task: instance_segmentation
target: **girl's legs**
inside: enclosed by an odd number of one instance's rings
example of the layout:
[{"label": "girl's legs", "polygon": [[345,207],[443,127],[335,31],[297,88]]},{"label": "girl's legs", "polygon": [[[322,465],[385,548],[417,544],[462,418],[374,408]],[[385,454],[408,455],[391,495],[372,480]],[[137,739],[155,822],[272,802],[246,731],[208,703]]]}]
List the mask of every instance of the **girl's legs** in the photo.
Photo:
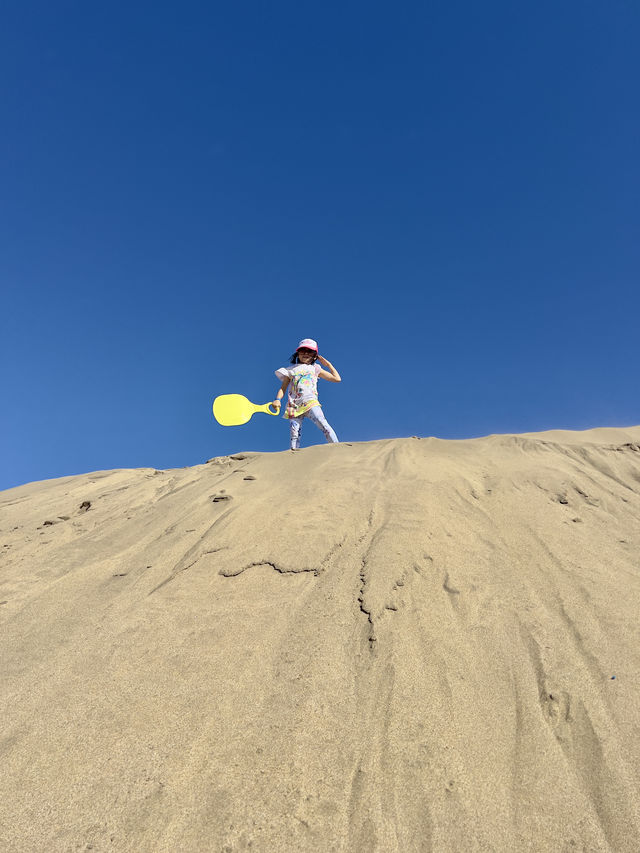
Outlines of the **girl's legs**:
[{"label": "girl's legs", "polygon": [[325,436],[327,442],[334,443],[338,443],[338,439],[336,433],[327,421],[322,410],[321,406],[315,406],[307,411],[305,414],[314,422],[317,427],[321,429]]},{"label": "girl's legs", "polygon": [[302,423],[305,417],[309,417],[312,422],[324,433],[327,442],[334,443],[338,443],[338,439],[335,432],[327,421],[320,406],[315,406],[303,414],[298,417],[290,419],[290,449],[295,450],[300,449],[300,438],[302,427]]}]

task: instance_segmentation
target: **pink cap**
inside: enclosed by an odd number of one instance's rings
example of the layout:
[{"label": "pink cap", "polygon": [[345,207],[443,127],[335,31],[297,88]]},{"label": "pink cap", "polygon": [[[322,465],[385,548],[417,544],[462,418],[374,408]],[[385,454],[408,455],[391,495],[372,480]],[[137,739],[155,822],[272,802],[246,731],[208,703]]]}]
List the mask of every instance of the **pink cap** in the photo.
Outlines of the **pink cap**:
[{"label": "pink cap", "polygon": [[304,339],[298,344],[297,350],[302,349],[300,348],[305,348],[318,352],[318,346],[316,341],[312,339]]}]

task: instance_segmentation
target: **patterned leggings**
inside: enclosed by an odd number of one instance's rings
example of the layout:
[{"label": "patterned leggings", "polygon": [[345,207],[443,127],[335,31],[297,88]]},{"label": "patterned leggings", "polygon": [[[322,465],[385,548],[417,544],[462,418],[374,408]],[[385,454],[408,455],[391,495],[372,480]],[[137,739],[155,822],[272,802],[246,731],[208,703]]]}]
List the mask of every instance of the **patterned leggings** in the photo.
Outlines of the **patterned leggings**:
[{"label": "patterned leggings", "polygon": [[302,421],[307,417],[323,432],[328,443],[338,443],[337,435],[325,418],[321,406],[314,406],[303,414],[295,418],[290,418],[290,444],[292,451],[300,448],[300,437],[302,426]]}]

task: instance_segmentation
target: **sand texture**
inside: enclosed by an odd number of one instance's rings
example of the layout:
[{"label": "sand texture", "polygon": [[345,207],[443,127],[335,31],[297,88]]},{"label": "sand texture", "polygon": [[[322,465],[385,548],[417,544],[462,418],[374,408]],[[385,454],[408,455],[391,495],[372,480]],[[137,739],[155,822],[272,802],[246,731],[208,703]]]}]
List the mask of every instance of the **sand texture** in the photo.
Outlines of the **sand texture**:
[{"label": "sand texture", "polygon": [[0,493],[0,847],[1,851],[382,851],[487,851],[638,852],[640,842],[640,427],[453,440],[403,439],[311,447],[298,453],[238,454],[186,469],[106,471],[32,484]]}]

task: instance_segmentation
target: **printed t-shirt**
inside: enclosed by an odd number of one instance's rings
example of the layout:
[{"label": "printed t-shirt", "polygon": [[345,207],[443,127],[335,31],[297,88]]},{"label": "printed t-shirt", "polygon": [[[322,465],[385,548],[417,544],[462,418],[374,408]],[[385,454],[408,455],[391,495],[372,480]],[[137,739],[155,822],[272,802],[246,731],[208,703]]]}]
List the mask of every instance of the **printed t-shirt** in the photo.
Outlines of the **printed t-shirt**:
[{"label": "printed t-shirt", "polygon": [[298,364],[288,367],[283,367],[274,372],[281,381],[289,377],[290,381],[288,388],[288,399],[284,417],[289,418],[299,417],[313,407],[319,405],[317,390],[317,377],[322,368],[319,364],[308,365]]}]

